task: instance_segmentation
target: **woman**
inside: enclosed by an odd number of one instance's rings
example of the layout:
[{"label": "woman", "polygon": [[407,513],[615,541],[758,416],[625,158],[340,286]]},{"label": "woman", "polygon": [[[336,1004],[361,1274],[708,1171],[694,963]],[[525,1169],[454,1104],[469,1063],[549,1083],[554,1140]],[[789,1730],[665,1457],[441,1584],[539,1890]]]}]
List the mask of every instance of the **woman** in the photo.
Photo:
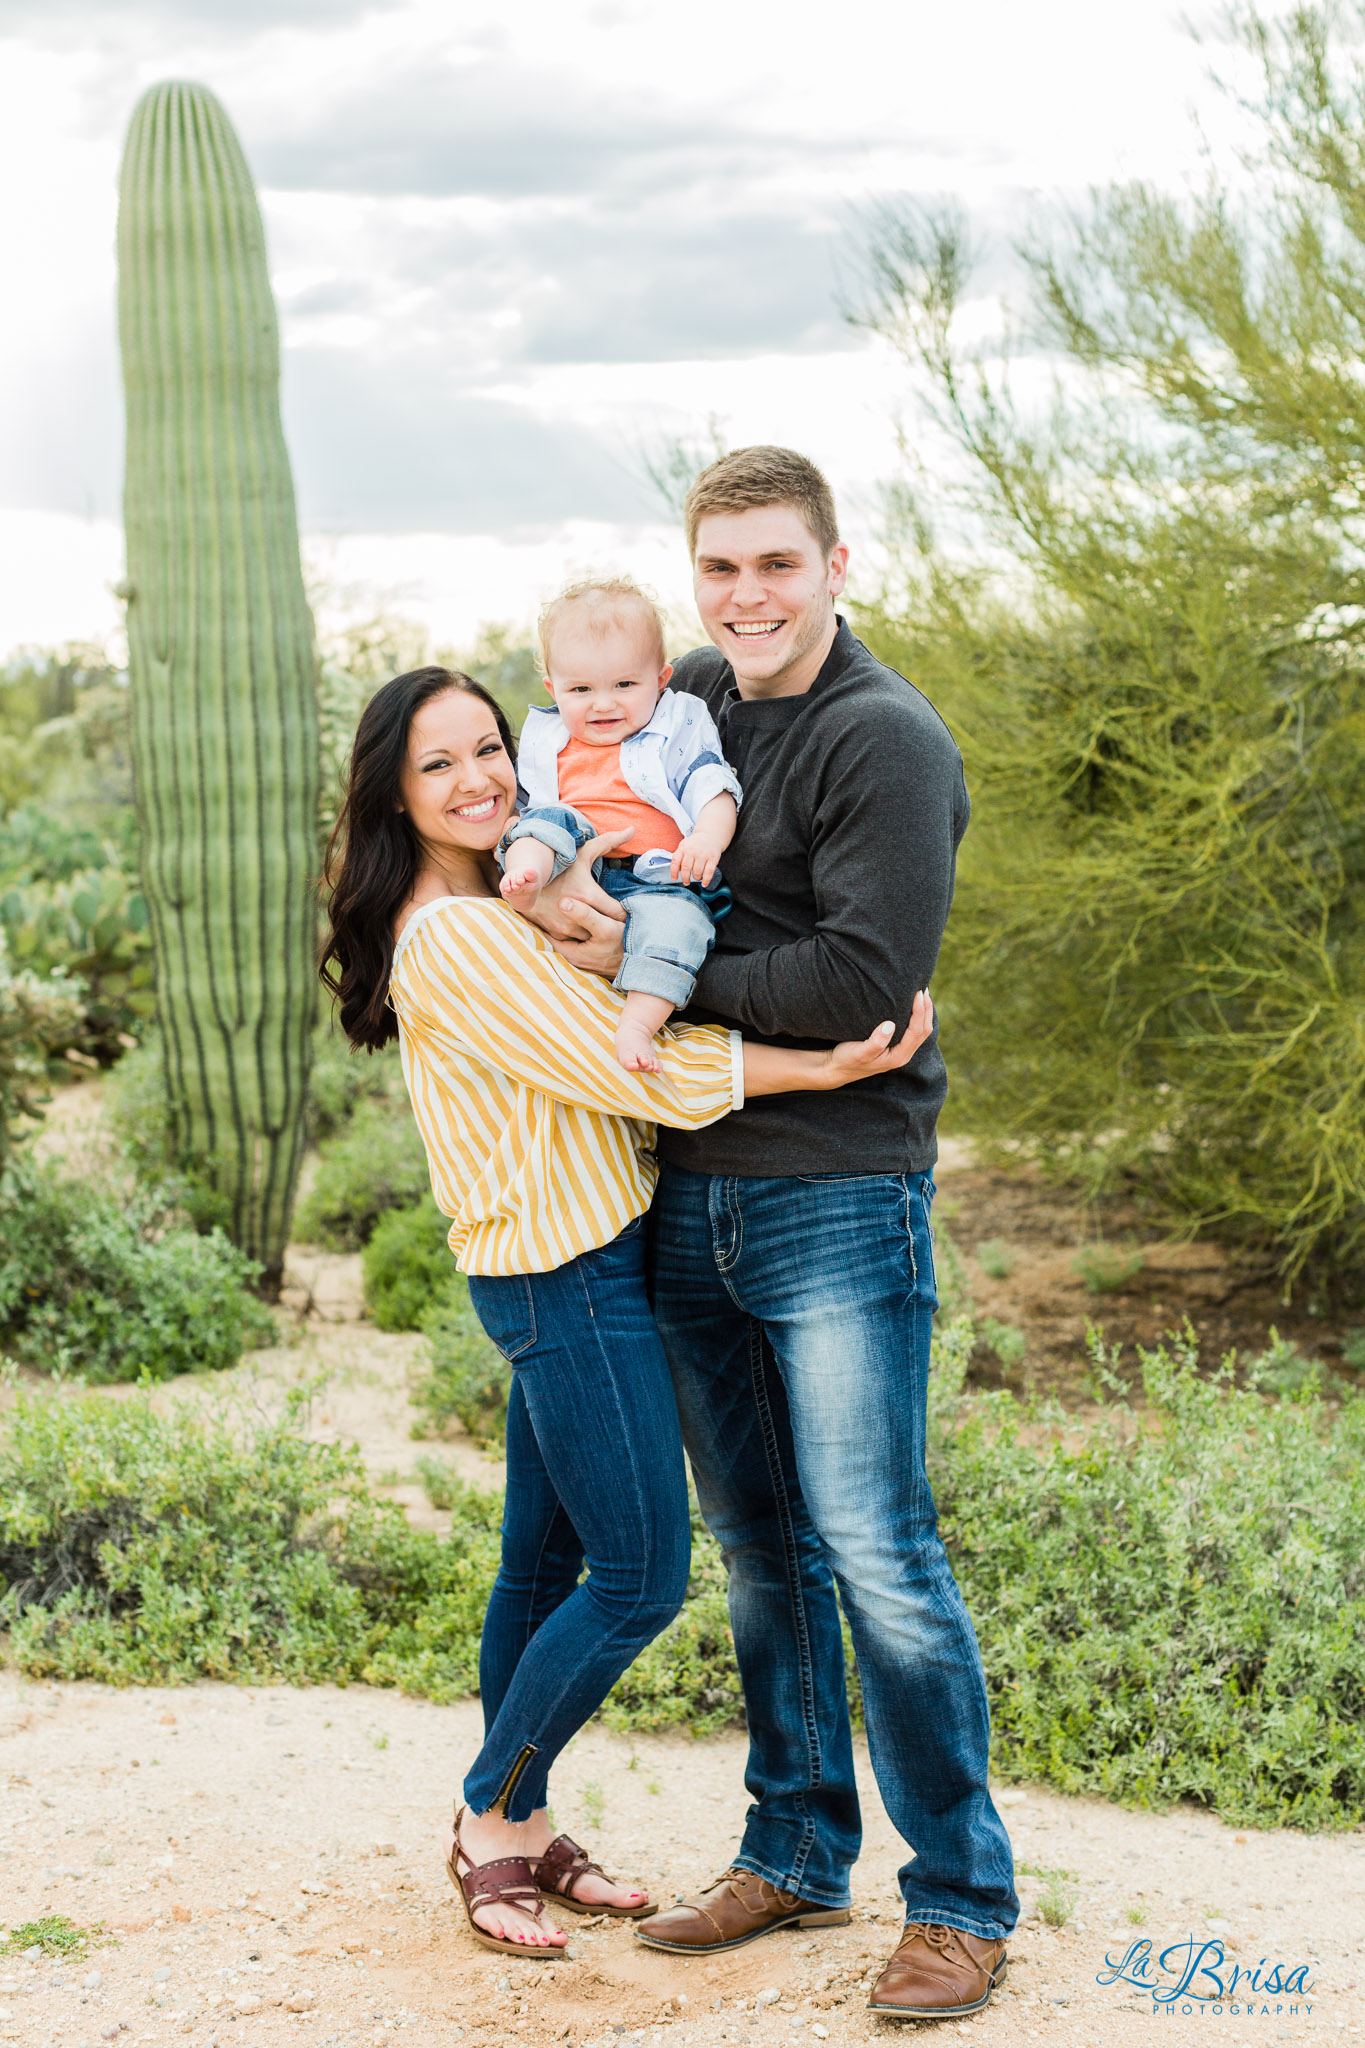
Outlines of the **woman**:
[{"label": "woman", "polygon": [[[721,1028],[669,1027],[658,1037],[659,1073],[625,1072],[613,1051],[623,998],[603,981],[565,964],[542,934],[501,901],[494,850],[516,811],[515,743],[497,703],[467,676],[433,666],[393,679],[371,699],[357,730],[347,796],[328,856],[331,926],[321,965],[352,1046],[376,1048],[398,1035],[413,1108],[428,1152],[433,1190],[482,1325],[511,1365],[502,1561],[484,1624],[479,1671],[486,1733],[446,1843],[446,1864],[477,1939],[496,1949],[562,1948],[566,1937],[543,1916],[543,1895],[577,1910],[637,1918],[655,1910],[642,1892],[613,1884],[568,1837],[553,1837],[546,1806],[549,1767],[628,1665],[680,1609],[689,1570],[689,1531],[684,1460],[671,1382],[645,1293],[643,1222],[653,1188],[652,1126],[703,1127],[757,1094],[834,1087],[904,1064],[928,1035],[933,1017],[923,995],[898,1046],[886,1024],[868,1042],[817,1054],[748,1044]],[[584,894],[589,860],[616,840],[592,841],[565,880]]]}]

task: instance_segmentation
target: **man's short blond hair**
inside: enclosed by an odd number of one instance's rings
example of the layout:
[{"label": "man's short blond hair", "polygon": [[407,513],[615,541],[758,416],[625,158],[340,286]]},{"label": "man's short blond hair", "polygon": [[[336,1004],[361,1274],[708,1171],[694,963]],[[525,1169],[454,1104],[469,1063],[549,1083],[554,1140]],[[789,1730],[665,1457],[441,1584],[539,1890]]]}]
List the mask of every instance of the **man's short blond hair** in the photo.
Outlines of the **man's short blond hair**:
[{"label": "man's short blond hair", "polygon": [[667,664],[664,616],[652,595],[628,576],[583,578],[568,585],[542,608],[538,621],[539,644],[546,673],[550,672],[553,634],[570,612],[580,616],[591,637],[602,638],[612,629],[631,624],[642,624],[649,634],[660,673]]},{"label": "man's short blond hair", "polygon": [[755,445],[728,452],[702,470],[691,484],[684,502],[684,522],[689,555],[695,559],[698,524],[707,514],[740,512],[755,508],[788,503],[797,510],[827,560],[840,542],[833,492],[822,472],[809,459],[790,449],[768,445]]}]

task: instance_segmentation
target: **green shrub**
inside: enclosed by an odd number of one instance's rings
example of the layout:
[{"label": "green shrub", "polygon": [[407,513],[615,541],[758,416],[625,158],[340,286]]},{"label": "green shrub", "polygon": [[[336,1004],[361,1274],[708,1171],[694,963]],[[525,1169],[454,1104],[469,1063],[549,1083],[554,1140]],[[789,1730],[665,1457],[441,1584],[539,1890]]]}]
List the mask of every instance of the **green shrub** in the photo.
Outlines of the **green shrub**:
[{"label": "green shrub", "polygon": [[1017,1264],[1017,1254],[1001,1239],[996,1238],[980,1242],[976,1248],[976,1258],[983,1271],[991,1278],[1000,1279],[1009,1278]]},{"label": "green shrub", "polygon": [[18,807],[0,826],[0,919],[15,967],[46,975],[56,971],[78,978],[82,986],[81,1017],[68,1042],[105,1063],[116,1061],[123,1046],[144,1028],[155,1004],[147,904],[139,881],[135,824],[131,813],[125,814],[116,831],[101,835],[87,825],[29,804]]},{"label": "green shrub", "polygon": [[[931,1467],[945,1541],[979,1631],[1000,1773],[1158,1808],[1191,1798],[1238,1824],[1351,1827],[1365,1816],[1365,1397],[1332,1408],[1311,1383],[1282,1401],[1234,1384],[1230,1370],[1202,1378],[1186,1340],[1142,1355],[1145,1411],[1132,1410],[1097,1342],[1102,1412],[1086,1421],[1003,1394],[965,1397],[961,1388],[973,1334],[965,1319],[939,1332],[930,1384]],[[277,1424],[243,1426],[182,1404],[160,1417],[142,1395],[119,1403],[89,1396],[22,1399],[0,1427],[0,1567],[15,1663],[33,1675],[167,1684],[206,1675],[256,1682],[369,1681],[444,1700],[475,1689],[480,1622],[497,1564],[500,1503],[445,1472],[429,1475],[453,1516],[449,1537],[409,1529],[396,1506],[373,1499],[357,1453],[304,1440],[296,1406]],[[716,1727],[740,1712],[720,1556],[695,1524],[692,1578],[684,1611],[623,1677],[603,1711],[620,1728]]]},{"label": "green shrub", "polygon": [[47,1956],[78,1958],[85,1955],[91,1943],[107,1940],[102,1922],[90,1927],[81,1927],[64,1915],[46,1915],[34,1921],[16,1924],[9,1929],[6,1939],[0,1943],[0,1954],[41,1954]]},{"label": "green shrub", "polygon": [[6,936],[0,929],[0,1165],[7,1159],[19,1119],[36,1114],[44,1097],[39,1091],[46,1074],[48,1057],[59,1046],[70,1043],[79,1030],[83,993],[81,985],[58,973],[42,977],[28,969],[15,973],[10,965]]},{"label": "green shrub", "polygon": [[1023,304],[983,332],[965,213],[909,202],[880,210],[872,228],[867,323],[906,355],[908,384],[956,446],[893,501],[886,601],[864,613],[865,638],[927,692],[961,743],[974,807],[934,990],[954,1054],[952,1112],[972,1134],[1159,1197],[1186,1223],[1258,1240],[1290,1281],[1310,1266],[1345,1294],[1365,1285],[1365,683],[1360,540],[1365,504],[1362,119],[1357,9],[1318,4],[1273,9],[1235,0],[1222,17],[1250,61],[1237,113],[1257,120],[1231,182],[1214,172],[1184,194],[1137,181],[1098,191],[1084,208],[1038,212],[1021,227]]},{"label": "green shrub", "polygon": [[428,1192],[414,1208],[391,1210],[380,1218],[361,1256],[365,1301],[377,1326],[383,1331],[406,1331],[421,1328],[424,1317],[459,1275],[448,1242],[450,1224]]},{"label": "green shrub", "polygon": [[452,1509],[466,1490],[465,1484],[453,1466],[446,1460],[427,1455],[419,1457],[415,1462],[416,1475],[433,1507],[443,1512]]},{"label": "green shrub", "polygon": [[499,1502],[465,1490],[448,1539],[409,1529],[397,1507],[372,1499],[357,1452],[304,1440],[296,1427],[301,1400],[277,1423],[236,1429],[230,1411],[207,1416],[182,1403],[161,1417],[141,1395],[117,1404],[88,1394],[71,1400],[21,1398],[0,1437],[0,1566],[13,1653],[20,1668],[34,1675],[151,1684],[184,1683],[202,1675],[248,1682],[374,1682],[444,1699],[465,1696],[476,1687],[478,1630],[497,1561]]},{"label": "green shrub", "polygon": [[413,1432],[438,1436],[454,1416],[477,1443],[495,1447],[504,1441],[510,1369],[484,1332],[473,1309],[464,1278],[456,1272],[423,1318],[422,1327],[428,1339],[426,1366],[415,1376],[410,1392],[412,1402],[424,1416]]},{"label": "green shrub", "polygon": [[274,1321],[250,1289],[259,1269],[217,1231],[204,1235],[174,1224],[164,1194],[151,1190],[131,1199],[17,1160],[0,1180],[0,1339],[15,1358],[38,1369],[78,1375],[92,1382],[167,1377],[193,1370],[217,1370],[234,1365],[246,1347],[274,1340]]},{"label": "green shrub", "polygon": [[1023,1330],[992,1317],[985,1317],[980,1326],[980,1339],[996,1358],[1003,1369],[1010,1372],[1022,1365],[1027,1349],[1027,1340]]},{"label": "green shrub", "polygon": [[[939,1387],[932,1471],[944,1538],[978,1628],[991,1698],[996,1767],[1003,1773],[1149,1806],[1199,1800],[1235,1823],[1321,1827],[1354,1824],[1365,1812],[1365,1400],[1353,1395],[1335,1412],[1313,1385],[1279,1403],[1232,1383],[1232,1366],[1203,1379],[1190,1336],[1141,1355],[1145,1414],[1114,1398],[1111,1363],[1096,1340],[1094,1370],[1112,1392],[1099,1417],[1085,1422],[996,1393],[954,1406],[951,1373]],[[1050,1425],[1055,1442],[1037,1447],[1039,1425]]]},{"label": "green shrub", "polygon": [[299,1241],[319,1244],[338,1251],[358,1251],[365,1245],[380,1217],[389,1210],[413,1208],[429,1187],[429,1172],[424,1148],[408,1105],[363,1098],[350,1121],[320,1146],[316,1175],[294,1218],[294,1235]]},{"label": "green shrub", "polygon": [[324,1019],[315,1031],[306,1121],[309,1140],[318,1144],[345,1129],[360,1103],[370,1101],[389,1103],[399,1112],[406,1110],[407,1100],[398,1047],[393,1044],[376,1053],[359,1053],[352,1049],[330,1017]]},{"label": "green shrub", "polygon": [[1121,1291],[1143,1269],[1144,1254],[1136,1248],[1097,1243],[1080,1247],[1073,1256],[1072,1268],[1090,1293],[1097,1294]]}]

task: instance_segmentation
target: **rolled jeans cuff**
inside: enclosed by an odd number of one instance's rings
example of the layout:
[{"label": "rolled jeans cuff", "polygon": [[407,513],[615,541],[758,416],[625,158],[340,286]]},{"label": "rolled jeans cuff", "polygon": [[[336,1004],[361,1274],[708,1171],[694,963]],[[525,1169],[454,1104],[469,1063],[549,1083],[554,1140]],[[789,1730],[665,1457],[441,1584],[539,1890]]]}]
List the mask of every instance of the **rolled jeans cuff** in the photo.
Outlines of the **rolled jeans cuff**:
[{"label": "rolled jeans cuff", "polygon": [[626,956],[612,986],[623,993],[635,991],[648,993],[668,1001],[676,1008],[684,1008],[690,1000],[695,984],[695,975],[687,969],[644,953],[633,953]]},{"label": "rolled jeans cuff", "polygon": [[543,818],[519,819],[505,834],[497,849],[498,865],[505,866],[505,850],[520,837],[532,837],[552,851],[553,863],[550,880],[558,878],[572,865],[581,846],[591,834],[579,839],[571,830]]}]

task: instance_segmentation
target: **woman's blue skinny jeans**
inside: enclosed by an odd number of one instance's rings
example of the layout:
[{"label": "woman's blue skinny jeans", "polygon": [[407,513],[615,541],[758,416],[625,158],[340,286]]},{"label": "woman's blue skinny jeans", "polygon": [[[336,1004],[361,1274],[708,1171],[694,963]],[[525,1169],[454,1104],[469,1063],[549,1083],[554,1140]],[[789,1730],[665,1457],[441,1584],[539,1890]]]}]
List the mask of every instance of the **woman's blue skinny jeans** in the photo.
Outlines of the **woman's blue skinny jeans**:
[{"label": "woman's blue skinny jeans", "polygon": [[669,1369],[648,1303],[644,1272],[644,1226],[640,1217],[610,1243],[551,1272],[505,1277],[470,1276],[470,1297],[483,1327],[513,1368],[507,1426],[507,1473],[501,1563],[484,1621],[479,1663],[486,1740],[464,1783],[464,1797],[475,1814],[503,1804],[508,1820],[521,1821],[546,1803],[549,1768],[567,1742],[595,1713],[619,1676],[680,1610],[690,1563],[690,1527],[680,1427]]}]

